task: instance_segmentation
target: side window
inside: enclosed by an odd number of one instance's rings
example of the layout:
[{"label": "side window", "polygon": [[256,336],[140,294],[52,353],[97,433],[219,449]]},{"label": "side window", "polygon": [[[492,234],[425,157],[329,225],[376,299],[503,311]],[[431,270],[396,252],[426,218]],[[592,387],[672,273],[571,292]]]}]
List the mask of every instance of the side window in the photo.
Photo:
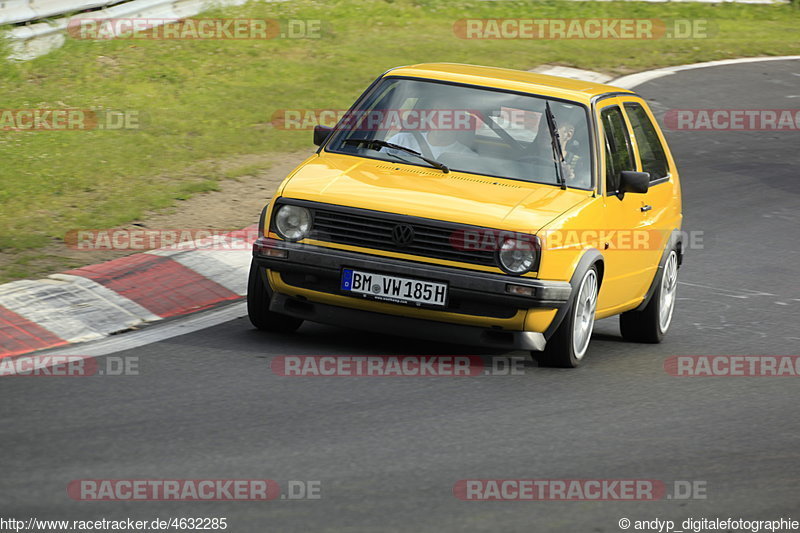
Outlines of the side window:
[{"label": "side window", "polygon": [[642,163],[643,171],[650,173],[650,180],[655,181],[666,177],[669,173],[669,168],[664,149],[654,126],[642,106],[636,103],[625,103],[625,109],[633,129],[633,133],[636,140],[639,154]]},{"label": "side window", "polygon": [[601,118],[604,130],[606,157],[606,186],[608,194],[615,194],[619,188],[619,175],[622,170],[634,170],[635,166],[632,155],[630,141],[622,113],[618,105],[602,109]]}]

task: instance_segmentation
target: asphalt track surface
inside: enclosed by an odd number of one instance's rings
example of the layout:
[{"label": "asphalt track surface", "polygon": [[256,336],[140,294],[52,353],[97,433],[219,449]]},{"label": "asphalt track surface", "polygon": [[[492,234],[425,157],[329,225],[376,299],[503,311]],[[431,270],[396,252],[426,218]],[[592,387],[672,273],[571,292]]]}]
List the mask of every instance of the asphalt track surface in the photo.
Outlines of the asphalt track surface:
[{"label": "asphalt track surface", "polygon": [[[114,355],[139,357],[139,376],[78,378],[0,378],[0,516],[80,520],[110,518],[228,517],[228,531],[522,531],[615,532],[620,518],[681,521],[690,518],[800,519],[797,489],[800,476],[800,382],[795,378],[683,378],[668,376],[662,365],[671,354],[798,354],[800,314],[798,235],[800,132],[666,132],[682,174],[686,230],[704,231],[704,249],[690,250],[680,274],[679,301],[670,334],[662,345],[637,345],[620,340],[617,319],[598,321],[587,362],[578,371],[526,367],[524,375],[459,378],[289,378],[273,375],[269,363],[277,355],[476,354],[475,349],[306,324],[293,337],[255,332],[245,318]],[[800,95],[800,61],[779,61],[699,69],[656,79],[636,89],[652,103],[658,115],[671,108],[797,108]],[[84,479],[208,479],[255,478],[321,481],[321,500],[258,502],[77,502],[66,495],[68,481]],[[705,483],[707,498],[648,502],[464,502],[452,495],[456,481],[473,478],[692,480]]]}]

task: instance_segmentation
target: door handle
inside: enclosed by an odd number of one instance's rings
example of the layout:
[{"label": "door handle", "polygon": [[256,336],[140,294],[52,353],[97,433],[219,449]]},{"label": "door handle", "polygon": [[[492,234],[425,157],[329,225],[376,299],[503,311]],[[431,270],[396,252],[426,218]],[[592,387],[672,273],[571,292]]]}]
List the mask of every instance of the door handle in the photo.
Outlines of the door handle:
[{"label": "door handle", "polygon": [[646,212],[652,210],[652,206],[650,205],[645,205],[640,208],[641,213],[642,212]]}]

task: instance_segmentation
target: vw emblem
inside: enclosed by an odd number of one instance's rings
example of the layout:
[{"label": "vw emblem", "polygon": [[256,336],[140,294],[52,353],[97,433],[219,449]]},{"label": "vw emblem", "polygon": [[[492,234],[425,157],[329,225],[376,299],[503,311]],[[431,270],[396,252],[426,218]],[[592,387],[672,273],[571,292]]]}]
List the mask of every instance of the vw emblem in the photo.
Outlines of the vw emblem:
[{"label": "vw emblem", "polygon": [[398,224],[392,228],[392,239],[395,244],[399,246],[404,246],[413,242],[415,234],[414,229],[412,226],[405,224]]}]

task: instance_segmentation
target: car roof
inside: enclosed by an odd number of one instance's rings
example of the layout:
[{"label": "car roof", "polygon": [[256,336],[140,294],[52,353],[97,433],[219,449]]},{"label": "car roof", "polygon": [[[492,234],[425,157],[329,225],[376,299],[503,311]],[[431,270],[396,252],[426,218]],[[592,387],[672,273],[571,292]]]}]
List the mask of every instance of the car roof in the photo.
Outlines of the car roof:
[{"label": "car roof", "polygon": [[587,104],[596,96],[611,93],[625,93],[634,95],[633,91],[609,85],[549,75],[503,68],[451,63],[424,63],[391,69],[384,75],[391,76],[408,76],[475,85],[537,94],[581,102]]}]

